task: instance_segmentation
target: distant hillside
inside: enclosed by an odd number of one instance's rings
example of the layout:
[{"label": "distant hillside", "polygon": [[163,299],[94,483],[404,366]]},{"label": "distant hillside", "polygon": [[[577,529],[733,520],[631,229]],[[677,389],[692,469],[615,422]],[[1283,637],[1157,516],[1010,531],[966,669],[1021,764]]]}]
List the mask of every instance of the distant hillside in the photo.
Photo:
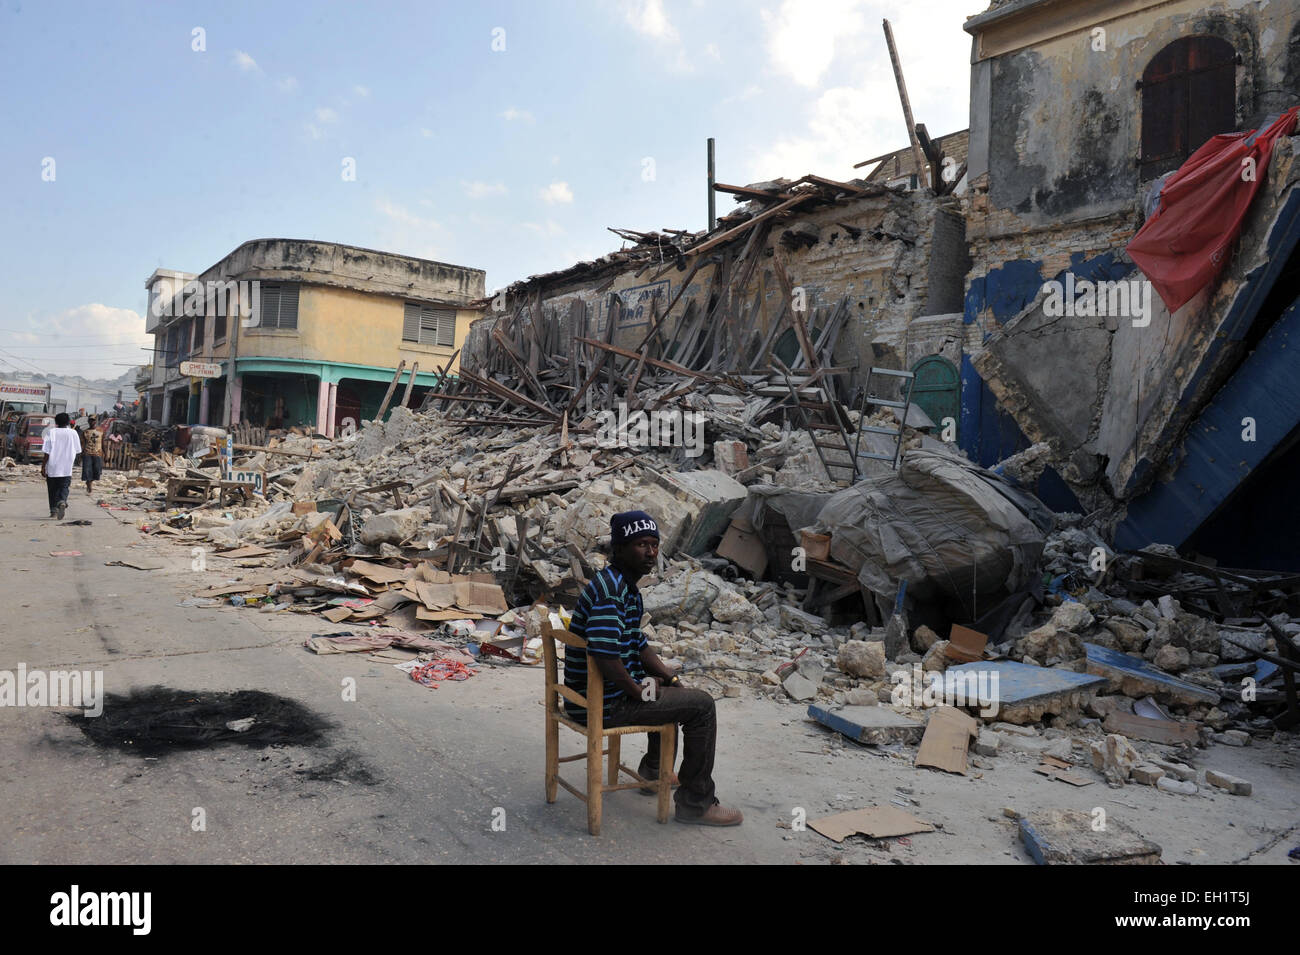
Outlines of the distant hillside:
[{"label": "distant hillside", "polygon": [[129,369],[116,380],[85,378],[81,376],[48,376],[36,374],[19,374],[11,371],[0,376],[3,380],[42,383],[53,384],[53,399],[66,401],[70,412],[83,407],[87,412],[104,411],[113,407],[120,390],[123,403],[129,406],[137,396],[135,390],[135,371]]}]

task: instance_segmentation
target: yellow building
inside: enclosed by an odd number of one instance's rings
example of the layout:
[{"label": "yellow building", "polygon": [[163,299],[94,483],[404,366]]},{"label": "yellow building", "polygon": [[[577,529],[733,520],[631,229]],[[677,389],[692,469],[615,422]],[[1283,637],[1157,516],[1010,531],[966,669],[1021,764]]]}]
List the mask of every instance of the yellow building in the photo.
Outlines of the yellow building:
[{"label": "yellow building", "polygon": [[393,403],[400,402],[412,369],[416,368],[412,404],[444,376],[458,372],[458,353],[471,320],[481,312],[469,303],[484,297],[484,271],[332,243],[262,238],[245,243],[201,274],[158,269],[146,281],[149,297],[145,331],[155,336],[153,373],[147,389],[148,418],[164,423],[218,424],[245,423],[268,427],[308,426],[327,436],[375,415],[400,361],[407,362]]}]

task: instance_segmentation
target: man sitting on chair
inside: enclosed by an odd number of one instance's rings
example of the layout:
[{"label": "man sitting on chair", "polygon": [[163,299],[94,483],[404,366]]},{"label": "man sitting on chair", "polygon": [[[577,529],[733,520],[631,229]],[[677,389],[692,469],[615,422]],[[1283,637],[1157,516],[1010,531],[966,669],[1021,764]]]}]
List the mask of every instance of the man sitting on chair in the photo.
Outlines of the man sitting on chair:
[{"label": "man sitting on chair", "polygon": [[[619,512],[611,518],[612,563],[587,583],[573,615],[569,630],[587,641],[586,652],[568,647],[565,658],[565,685],[584,695],[587,687],[586,653],[594,657],[603,680],[605,727],[675,723],[682,725],[685,745],[676,793],[676,818],[679,822],[715,826],[739,825],[744,819],[740,811],[719,805],[712,776],[716,739],[715,701],[706,691],[684,687],[679,677],[667,668],[652,649],[640,629],[644,603],[635,583],[658,565],[659,532],[655,521],[644,511]],[[672,767],[659,766],[660,735],[652,733],[638,772],[644,779],[657,780],[661,771],[672,773]],[[585,710],[566,700],[566,711],[571,718],[585,723]]]}]

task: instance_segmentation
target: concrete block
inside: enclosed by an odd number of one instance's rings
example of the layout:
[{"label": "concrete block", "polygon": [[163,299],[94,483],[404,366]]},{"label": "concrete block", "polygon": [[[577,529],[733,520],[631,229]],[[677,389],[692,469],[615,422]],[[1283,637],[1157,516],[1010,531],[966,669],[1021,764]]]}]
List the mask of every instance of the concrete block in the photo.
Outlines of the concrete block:
[{"label": "concrete block", "polygon": [[1135,698],[1151,695],[1162,701],[1170,701],[1191,706],[1200,703],[1216,704],[1219,700],[1218,692],[1170,676],[1143,660],[1091,643],[1085,643],[1088,673],[1105,677],[1110,690]]},{"label": "concrete block", "polygon": [[733,477],[750,466],[746,443],[736,440],[720,440],[713,443],[714,462],[717,468],[727,475]]},{"label": "concrete block", "polygon": [[818,705],[811,705],[808,710],[809,717],[858,742],[871,744],[894,743],[916,743],[921,740],[926,725],[910,719],[885,706],[846,706],[837,710],[830,710]]},{"label": "concrete block", "polygon": [[1133,768],[1130,777],[1131,781],[1144,785],[1156,785],[1159,779],[1166,775],[1165,770],[1152,763],[1145,763]]},{"label": "concrete block", "polygon": [[706,553],[719,541],[729,525],[731,516],[745,500],[748,492],[744,486],[720,470],[697,470],[697,471],[665,473],[655,476],[661,486],[682,499],[695,511],[694,517],[685,532],[679,548],[679,552],[694,556]]},{"label": "concrete block", "polygon": [[1251,741],[1250,734],[1244,731],[1238,730],[1230,730],[1220,733],[1214,733],[1211,738],[1216,742],[1226,745],[1238,747],[1243,747],[1249,745]]},{"label": "concrete block", "polygon": [[785,691],[792,699],[800,702],[814,699],[817,695],[817,684],[797,672],[793,672],[781,683]]},{"label": "concrete block", "polygon": [[1198,788],[1194,782],[1171,778],[1170,776],[1162,776],[1156,783],[1157,787],[1162,791],[1175,794],[1190,795],[1194,795],[1198,792]]},{"label": "concrete block", "polygon": [[850,640],[840,646],[837,661],[838,668],[848,675],[876,679],[884,679],[886,675],[885,667],[886,659],[884,643]]},{"label": "concrete block", "polygon": [[1090,749],[1094,769],[1103,774],[1110,785],[1115,786],[1122,785],[1130,776],[1134,767],[1141,764],[1142,758],[1125,737],[1115,734],[1110,734],[1104,740],[1092,743]]},{"label": "concrete block", "polygon": [[996,698],[999,708],[995,715],[1005,723],[1024,724],[1040,721],[1046,714],[1058,714],[1081,709],[1104,683],[1103,678],[1062,669],[1050,669],[1009,661],[980,661],[947,668],[948,672],[958,675],[985,672],[991,685],[996,678]]},{"label": "concrete block", "polygon": [[1105,828],[1100,830],[1094,829],[1092,812],[1080,810],[1046,810],[1019,817],[1019,836],[1030,854],[1039,865],[1060,864],[1159,864],[1162,850],[1159,845],[1147,839],[1130,826],[1112,817],[1108,817]]},{"label": "concrete block", "polygon": [[1208,784],[1227,790],[1235,795],[1248,796],[1252,795],[1252,784],[1244,779],[1206,768],[1205,779]]},{"label": "concrete block", "polygon": [[1151,760],[1151,764],[1161,769],[1168,775],[1184,781],[1195,781],[1197,774],[1196,770],[1182,763],[1155,758]]},{"label": "concrete block", "polygon": [[420,507],[385,512],[366,518],[360,534],[361,542],[368,546],[375,546],[381,543],[387,543],[398,545],[412,539],[419,531],[429,514],[429,509]]},{"label": "concrete block", "polygon": [[998,733],[985,729],[981,729],[973,746],[974,751],[978,755],[992,757],[998,755],[1002,738]]}]

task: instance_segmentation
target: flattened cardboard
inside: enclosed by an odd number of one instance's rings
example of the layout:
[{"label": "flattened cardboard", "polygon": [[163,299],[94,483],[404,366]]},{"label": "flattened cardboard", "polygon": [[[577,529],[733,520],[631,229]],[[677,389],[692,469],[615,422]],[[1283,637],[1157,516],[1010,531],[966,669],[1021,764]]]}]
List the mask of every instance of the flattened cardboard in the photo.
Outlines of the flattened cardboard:
[{"label": "flattened cardboard", "polygon": [[385,584],[397,582],[403,582],[409,579],[413,572],[411,570],[394,568],[360,559],[356,559],[348,569],[353,574],[375,582],[379,584]]},{"label": "flattened cardboard", "polygon": [[466,612],[456,609],[431,611],[418,604],[415,607],[415,615],[417,620],[439,622],[464,619],[473,620],[481,619],[481,615]]},{"label": "flattened cardboard", "polygon": [[471,581],[458,581],[452,585],[455,589],[455,606],[467,611],[489,615],[493,615],[506,612],[509,608],[501,587],[494,583]]},{"label": "flattened cardboard", "polygon": [[849,835],[862,834],[874,838],[887,838],[934,831],[933,826],[895,807],[887,805],[869,807],[808,821],[809,827],[838,843],[843,842]]},{"label": "flattened cardboard", "polygon": [[916,767],[931,767],[954,773],[965,774],[967,770],[967,756],[970,740],[978,733],[978,722],[972,717],[953,707],[945,706],[936,709],[930,718],[914,763]]},{"label": "flattened cardboard", "polygon": [[950,659],[964,663],[973,662],[983,659],[985,649],[989,639],[988,635],[960,625],[952,624],[948,645],[944,654]]},{"label": "flattened cardboard", "polygon": [[271,555],[273,551],[256,545],[247,545],[228,550],[217,552],[217,556],[229,559],[238,559],[258,557]]},{"label": "flattened cardboard", "polygon": [[761,580],[765,573],[768,561],[765,546],[753,526],[742,518],[733,518],[727,531],[715,552],[717,556],[730,560],[749,573],[752,579]]},{"label": "flattened cardboard", "polygon": [[353,612],[350,608],[339,606],[323,612],[321,615],[332,622],[338,623],[353,617]]},{"label": "flattened cardboard", "polygon": [[429,610],[445,610],[457,605],[457,596],[455,587],[450,583],[442,583],[436,584],[423,581],[416,581],[409,585],[414,587],[421,603]]}]

